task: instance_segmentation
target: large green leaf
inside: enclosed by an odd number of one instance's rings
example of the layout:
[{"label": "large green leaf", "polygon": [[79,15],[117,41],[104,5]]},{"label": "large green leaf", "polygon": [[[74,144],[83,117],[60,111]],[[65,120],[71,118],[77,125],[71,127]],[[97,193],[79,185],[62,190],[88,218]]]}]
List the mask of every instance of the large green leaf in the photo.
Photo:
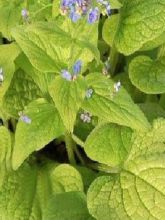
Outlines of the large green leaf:
[{"label": "large green leaf", "polygon": [[4,77],[4,81],[3,82],[1,86],[0,84],[0,104],[1,102],[3,97],[9,86],[13,76],[15,70],[15,66],[14,61],[15,59],[18,55],[20,51],[20,50],[16,44],[15,43],[11,43],[11,44],[4,45],[0,45],[0,55],[1,53],[0,60],[0,68],[4,69],[3,70]]},{"label": "large green leaf", "polygon": [[164,75],[165,69],[165,57],[162,57],[161,59],[153,61],[150,57],[144,56],[137,56],[139,57],[135,57],[131,62],[129,66],[129,76],[131,80],[131,81],[137,88],[146,93],[151,94],[155,94],[164,93],[165,91],[165,73]]},{"label": "large green leaf", "polygon": [[129,162],[122,172],[118,175],[114,176],[106,176],[97,178],[93,183],[90,188],[87,195],[88,205],[89,210],[92,215],[99,220],[107,220],[111,219],[114,220],[118,219],[125,220],[136,220],[145,219],[160,220],[164,220],[165,216],[165,191],[164,187],[165,175],[165,156],[163,155],[156,154],[154,155],[142,156],[134,160]]},{"label": "large green leaf", "polygon": [[12,150],[11,139],[11,135],[9,131],[3,126],[0,126],[0,188],[2,184],[5,176],[7,172],[11,170],[11,160]]},{"label": "large green leaf", "polygon": [[[144,113],[148,119],[148,120],[152,122],[155,119],[159,117],[165,118],[165,111],[158,103],[154,103],[151,102],[147,103],[143,103],[139,105],[141,109]],[[154,108],[154,112],[153,110]]]},{"label": "large green leaf", "polygon": [[120,126],[113,124],[103,124],[103,125],[96,127],[88,137],[85,143],[84,149],[86,153],[92,160],[109,165],[110,166],[117,166],[121,164],[126,158],[131,148],[131,146],[132,130],[129,128]]},{"label": "large green leaf", "polygon": [[[75,185],[78,185],[76,177],[77,177],[76,171],[72,177],[74,180],[74,184],[69,182],[66,184],[66,181],[60,181],[60,188],[56,181],[56,177],[52,175],[58,167],[56,164],[46,163],[47,164],[34,165],[25,163],[16,171],[9,174],[11,175],[6,175],[4,183],[0,191],[0,219],[11,220],[11,219],[16,220],[20,219],[23,220],[39,220],[43,219],[43,211],[48,204],[49,199],[56,193],[60,193],[64,192],[64,187],[67,193],[66,185],[69,188],[69,191],[75,191]],[[63,176],[65,176],[65,167],[63,170]]]},{"label": "large green leaf", "polygon": [[58,76],[52,83],[49,90],[51,95],[53,99],[65,126],[68,131],[72,132],[76,118],[76,115],[82,103],[85,96],[85,92],[86,86],[84,79],[80,77],[73,81],[68,81],[64,79],[60,76]]},{"label": "large green leaf", "polygon": [[136,129],[141,130],[148,129],[150,126],[146,118],[140,109],[136,104],[134,104],[130,97],[124,88],[121,87],[119,91],[118,92],[114,92],[114,82],[110,79],[105,78],[105,76],[104,76],[99,73],[95,73],[93,74],[89,74],[89,75],[86,80],[87,80],[88,87],[93,89],[94,91],[91,98],[85,100],[82,107],[94,115],[109,122],[113,122],[118,124],[127,126]]},{"label": "large green leaf", "polygon": [[82,178],[79,172],[74,168],[71,165],[67,164],[62,164],[58,166],[57,166],[51,174],[52,175],[50,175],[53,180],[55,180],[55,182],[54,184],[52,180],[52,184],[55,188],[57,184],[61,187],[60,191],[62,192],[79,191],[83,191],[83,185]]},{"label": "large green leaf", "polygon": [[18,118],[18,112],[22,110],[32,101],[40,97],[42,97],[42,94],[39,88],[35,83],[31,77],[22,70],[20,69],[16,71],[13,77],[10,85],[4,97],[3,102],[3,107],[7,113],[13,116],[14,117]]},{"label": "large green leaf", "polygon": [[144,44],[157,38],[165,32],[165,1],[163,0],[136,0],[134,1],[126,0],[123,2],[123,6],[120,11],[120,21],[119,23],[117,32],[115,36],[115,42],[116,46],[120,52],[125,54],[126,55],[132,54],[133,53],[141,48]]},{"label": "large green leaf", "polygon": [[26,26],[21,26],[17,28],[13,29],[12,33],[17,42],[27,56],[34,67],[41,71],[46,72],[59,72],[62,67],[73,65],[73,64],[77,59],[81,59],[84,64],[91,61],[94,57],[98,56],[98,50],[96,49],[97,41],[96,35],[93,35],[94,32],[97,33],[97,25],[91,26],[87,24],[82,20],[78,27],[68,21],[68,25],[66,25],[66,22],[61,23],[55,22],[42,22]]},{"label": "large green leaf", "polygon": [[132,136],[132,147],[128,157],[124,164],[120,173],[107,176],[99,177],[93,182],[88,191],[87,198],[88,207],[91,214],[98,220],[107,220],[111,219],[114,220],[118,219],[131,220],[150,219],[155,220],[164,220],[165,216],[165,191],[164,187],[165,175],[165,157],[164,153],[165,147],[164,143],[165,139],[164,133],[165,129],[165,119],[159,119],[154,121],[152,129],[148,132],[144,133],[140,132],[135,132]]},{"label": "large green leaf", "polygon": [[15,169],[17,169],[28,156],[34,151],[36,151],[42,148],[51,141],[55,138],[63,134],[64,130],[63,124],[57,111],[53,104],[48,103],[45,99],[39,99],[29,104],[24,112],[25,115],[31,119],[31,123],[29,124],[21,120],[19,120],[16,131],[15,138],[15,143],[13,151],[13,156],[12,161],[14,170]]},{"label": "large green leaf", "polygon": [[10,41],[11,39],[11,29],[20,23],[21,19],[21,1],[17,2],[18,3],[6,0],[2,5],[0,8],[0,31],[4,37],[9,39]]},{"label": "large green leaf", "polygon": [[29,60],[28,59],[23,52],[17,58],[15,61],[16,65],[21,68],[24,72],[30,76],[38,86],[42,92],[45,97],[47,97],[49,96],[48,91],[48,86],[51,82],[53,78],[54,80],[55,74],[53,73],[45,73],[41,72],[33,67]]},{"label": "large green leaf", "polygon": [[112,47],[113,45],[114,38],[116,33],[119,20],[120,16],[119,18],[119,14],[115,14],[109,17],[109,18],[105,20],[105,22],[103,26],[103,34],[102,32],[103,38],[106,42],[106,43]]},{"label": "large green leaf", "polygon": [[69,192],[67,193],[55,194],[49,202],[48,207],[45,212],[43,220],[84,220],[88,219],[90,215],[89,214],[86,203],[86,197],[84,193],[80,192]]}]

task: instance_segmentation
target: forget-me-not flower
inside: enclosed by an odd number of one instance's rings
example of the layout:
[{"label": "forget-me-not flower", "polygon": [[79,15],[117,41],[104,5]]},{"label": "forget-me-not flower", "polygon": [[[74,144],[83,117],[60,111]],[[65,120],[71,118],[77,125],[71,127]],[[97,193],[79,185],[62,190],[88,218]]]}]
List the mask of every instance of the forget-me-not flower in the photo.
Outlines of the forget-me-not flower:
[{"label": "forget-me-not flower", "polygon": [[83,111],[85,112],[80,115],[80,119],[85,123],[90,123],[91,122],[91,118],[92,116],[89,112]]},{"label": "forget-me-not flower", "polygon": [[118,92],[121,87],[121,82],[119,80],[118,82],[114,84],[114,88],[115,92]]},{"label": "forget-me-not flower", "polygon": [[88,19],[88,23],[91,24],[96,22],[99,18],[99,11],[98,7],[94,7],[96,8],[92,8],[89,10]]},{"label": "forget-me-not flower", "polygon": [[1,84],[4,80],[4,77],[3,68],[0,68],[0,82]]},{"label": "forget-me-not flower", "polygon": [[88,99],[91,98],[91,97],[93,93],[94,92],[92,88],[91,88],[87,90],[86,93],[85,97]]},{"label": "forget-me-not flower", "polygon": [[68,73],[68,71],[64,69],[64,70],[61,71],[61,74],[62,78],[67,79],[65,80],[71,81],[72,80],[72,76],[71,75],[69,71]]},{"label": "forget-me-not flower", "polygon": [[19,119],[24,122],[28,124],[32,124],[31,123],[32,120],[26,115],[24,115],[22,111],[17,114],[21,117]]}]

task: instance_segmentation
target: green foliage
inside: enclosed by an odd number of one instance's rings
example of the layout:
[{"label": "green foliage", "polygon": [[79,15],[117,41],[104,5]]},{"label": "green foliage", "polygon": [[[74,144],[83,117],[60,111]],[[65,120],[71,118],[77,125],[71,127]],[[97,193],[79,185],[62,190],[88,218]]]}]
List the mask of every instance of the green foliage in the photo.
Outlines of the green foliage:
[{"label": "green foliage", "polygon": [[38,99],[28,105],[26,109],[25,114],[31,119],[31,123],[27,125],[24,121],[20,120],[19,120],[16,131],[15,138],[15,142],[13,152],[13,156],[12,161],[14,170],[15,169],[17,169],[28,156],[34,151],[36,151],[42,148],[51,141],[55,138],[58,137],[64,133],[64,129],[63,124],[56,109],[53,104],[48,103],[46,100],[42,99]]},{"label": "green foliage", "polygon": [[52,83],[49,90],[52,97],[58,110],[60,115],[67,130],[72,132],[73,130],[74,123],[76,118],[76,115],[80,107],[85,95],[85,90],[86,86],[84,80],[81,78],[75,81],[70,82],[65,80],[60,77],[56,77],[56,78]]},{"label": "green foliage", "polygon": [[0,220],[7,220],[165,220],[165,63],[165,0],[41,0],[0,0],[0,169]]},{"label": "green foliage", "polygon": [[[164,138],[158,138],[158,132],[164,132],[165,127],[164,124],[164,120],[160,119],[154,123],[152,131],[143,134],[139,133],[135,133],[132,140],[132,148],[126,161],[123,165],[120,173],[108,176],[99,177],[94,181],[90,187],[87,195],[88,197],[88,207],[92,215],[97,219],[101,219],[105,220],[112,219],[137,219],[141,218],[146,219],[150,218],[153,219],[163,219],[165,212],[164,206],[161,204],[165,204],[164,191],[164,187],[163,187],[165,167],[164,159],[164,155],[159,152],[164,152],[165,148],[164,142]],[[107,158],[111,158],[111,154],[107,154]]]},{"label": "green foliage", "polygon": [[124,125],[137,129],[146,129],[150,126],[147,120],[144,116],[143,114],[138,107],[138,106],[133,103],[129,95],[125,90],[124,88],[121,88],[119,92],[115,93],[114,86],[114,82],[111,80],[103,76],[98,73],[93,73],[95,74],[90,74],[87,79],[87,82],[88,86],[93,88],[94,90],[94,94],[93,94],[91,99],[88,99],[84,101],[83,108],[95,115],[105,120],[106,121],[117,123],[123,125]]},{"label": "green foliage", "polygon": [[129,76],[131,80],[131,81],[137,88],[146,93],[151,94],[157,94],[164,93],[165,91],[165,76],[164,72],[165,66],[165,57],[162,57],[161,59],[154,61],[149,57],[145,56],[137,56],[139,57],[135,57],[131,62],[129,66]]}]

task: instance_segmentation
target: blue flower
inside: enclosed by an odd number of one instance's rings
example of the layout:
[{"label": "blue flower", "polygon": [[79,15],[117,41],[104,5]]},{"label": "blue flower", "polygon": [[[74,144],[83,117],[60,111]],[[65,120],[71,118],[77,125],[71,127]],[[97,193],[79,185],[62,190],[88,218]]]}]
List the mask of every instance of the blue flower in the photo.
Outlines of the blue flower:
[{"label": "blue flower", "polygon": [[96,6],[96,8],[93,8],[89,10],[88,19],[88,23],[91,24],[97,21],[99,17],[99,10]]},{"label": "blue flower", "polygon": [[87,99],[91,98],[92,95],[94,91],[92,91],[94,90],[90,88],[90,90],[89,88],[86,92],[86,95],[85,95]]},{"label": "blue flower", "polygon": [[66,70],[62,70],[61,73],[62,77],[67,80],[70,81],[72,80],[72,76],[71,76],[70,72],[69,72]]},{"label": "blue flower", "polygon": [[20,116],[20,120],[28,124],[32,124],[31,123],[32,120],[26,115],[24,115],[22,111],[17,114]]},{"label": "blue flower", "polygon": [[118,82],[114,84],[114,88],[115,92],[118,92],[121,86],[121,82],[119,80]]},{"label": "blue flower", "polygon": [[75,11],[71,11],[69,18],[70,16],[70,18],[73,22],[77,22],[81,17],[81,15]]},{"label": "blue flower", "polygon": [[111,13],[111,7],[109,3],[108,4],[106,7],[107,16],[108,15],[112,14]]},{"label": "blue flower", "polygon": [[3,68],[0,68],[0,84],[4,81],[4,77]]},{"label": "blue flower", "polygon": [[74,75],[78,75],[81,71],[82,65],[82,61],[81,60],[77,60],[75,64],[73,66],[73,73]]},{"label": "blue flower", "polygon": [[29,15],[29,14],[28,10],[24,8],[23,10],[22,8],[21,14],[24,19],[27,19]]}]

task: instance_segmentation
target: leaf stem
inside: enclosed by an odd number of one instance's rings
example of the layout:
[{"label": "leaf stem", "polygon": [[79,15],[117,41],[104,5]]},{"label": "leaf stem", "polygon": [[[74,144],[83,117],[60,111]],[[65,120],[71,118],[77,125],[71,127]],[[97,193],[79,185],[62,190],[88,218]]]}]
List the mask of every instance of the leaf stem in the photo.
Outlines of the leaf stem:
[{"label": "leaf stem", "polygon": [[93,163],[92,162],[87,164],[88,167],[98,171],[109,173],[114,173],[112,174],[119,173],[120,172],[120,168],[118,167],[112,167],[105,164]]},{"label": "leaf stem", "polygon": [[116,66],[118,62],[119,54],[115,47],[116,46],[112,46],[111,48],[110,55],[110,62],[109,60],[110,64],[110,72],[112,76],[114,75],[116,68]]},{"label": "leaf stem", "polygon": [[158,51],[157,58],[158,59],[165,56],[165,44],[164,44],[162,45],[161,45]]},{"label": "leaf stem", "polygon": [[72,137],[75,142],[80,146],[84,148],[85,143],[79,138],[75,135],[73,134],[72,133]]},{"label": "leaf stem", "polygon": [[71,164],[75,165],[76,163],[76,162],[74,154],[74,146],[75,144],[70,133],[66,132],[65,135],[65,140],[66,148],[68,156],[68,158]]}]

